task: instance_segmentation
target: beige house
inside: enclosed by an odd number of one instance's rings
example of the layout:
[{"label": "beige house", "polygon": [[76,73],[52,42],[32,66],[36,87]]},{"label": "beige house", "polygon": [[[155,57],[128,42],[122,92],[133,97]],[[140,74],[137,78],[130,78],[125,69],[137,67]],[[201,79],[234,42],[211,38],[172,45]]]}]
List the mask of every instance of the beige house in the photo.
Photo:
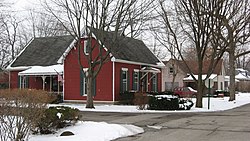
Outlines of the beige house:
[{"label": "beige house", "polygon": [[168,60],[170,61],[164,61],[165,66],[162,70],[162,91],[171,90],[175,87],[180,87],[184,86],[183,79],[183,78],[187,77],[187,73],[185,69],[184,71],[183,68],[179,66],[180,61],[172,59]]},{"label": "beige house", "polygon": [[[190,74],[190,72],[196,77],[199,78],[197,77],[198,71],[198,66],[196,61],[186,61],[186,64],[184,63],[183,61],[172,59],[168,60],[170,61],[165,61],[165,67],[162,71],[163,78],[162,79],[162,85],[163,91],[170,90],[171,90],[176,87],[181,87],[188,86],[193,88],[196,89],[197,87],[194,80],[193,79]],[[210,75],[210,79],[212,79],[214,83],[214,89],[219,90],[227,90],[228,86],[228,80],[225,79],[225,71],[223,63],[223,60],[220,60],[214,70],[211,76]],[[210,61],[208,60],[203,62],[203,67],[204,65],[202,72],[204,80],[205,78],[209,68]],[[187,64],[189,66],[190,70],[186,67],[186,65]]]}]

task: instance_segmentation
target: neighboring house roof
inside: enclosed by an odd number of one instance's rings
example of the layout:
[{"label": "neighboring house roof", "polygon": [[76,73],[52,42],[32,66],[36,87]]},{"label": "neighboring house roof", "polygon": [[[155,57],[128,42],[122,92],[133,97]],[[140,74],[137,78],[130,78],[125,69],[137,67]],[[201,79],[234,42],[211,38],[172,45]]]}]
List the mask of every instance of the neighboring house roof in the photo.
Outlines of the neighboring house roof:
[{"label": "neighboring house roof", "polygon": [[235,78],[239,80],[250,80],[250,75],[248,71],[240,68],[237,68],[236,70],[236,74]]},{"label": "neighboring house roof", "polygon": [[[171,60],[164,62],[166,63],[175,62],[175,64],[177,64],[180,69],[184,72],[189,73],[189,71],[184,62],[184,61],[177,60],[173,59],[169,59]],[[189,67],[192,73],[196,75],[198,74],[198,63],[197,61],[193,61],[189,60],[191,61],[185,61],[186,63]],[[215,70],[211,73],[213,74],[217,74],[217,75],[221,74],[223,66],[223,61],[221,58],[218,63],[214,69]],[[207,60],[203,61],[202,75],[203,74],[207,74],[207,73],[209,69],[209,65],[211,61],[210,60]]]},{"label": "neighboring house roof", "polygon": [[[193,81],[194,80],[192,76],[191,75],[183,79],[185,81]],[[217,74],[211,74],[209,78],[210,79],[215,79],[217,76]],[[204,79],[208,76],[206,75],[202,75],[202,80],[206,80]],[[194,75],[194,76],[196,79],[197,81],[198,79],[198,75]]]},{"label": "neighboring house roof", "polygon": [[30,66],[47,66],[56,65],[58,60],[62,55],[70,44],[72,43],[73,39],[73,37],[69,35],[64,35],[66,36],[45,37],[34,38],[18,56],[10,66],[11,67]]},{"label": "neighboring house roof", "polygon": [[[92,31],[97,38],[98,39],[110,50],[111,54],[117,59],[135,62],[138,62],[143,63],[156,65],[161,62],[149,49],[144,43],[143,41],[136,39],[128,37],[126,37],[122,35],[118,35],[116,40],[114,40],[115,35],[114,32],[106,32],[100,31],[96,29],[92,29]],[[101,37],[103,36],[104,38]],[[102,40],[99,39],[104,39]]]}]

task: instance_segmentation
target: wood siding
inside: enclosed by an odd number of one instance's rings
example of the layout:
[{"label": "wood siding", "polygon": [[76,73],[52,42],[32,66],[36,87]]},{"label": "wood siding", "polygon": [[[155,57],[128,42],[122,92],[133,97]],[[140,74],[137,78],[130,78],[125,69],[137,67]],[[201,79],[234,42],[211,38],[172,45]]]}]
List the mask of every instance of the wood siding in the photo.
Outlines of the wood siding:
[{"label": "wood siding", "polygon": [[[80,91],[80,66],[78,62],[78,50],[77,48],[73,48],[66,57],[64,63],[64,100],[71,101],[86,100],[87,96],[81,96]],[[97,101],[113,101],[113,64],[114,63],[109,60],[103,66],[96,79],[96,95],[94,96],[94,100]],[[128,90],[132,90],[133,86],[132,82],[133,78],[133,73],[134,69],[140,70],[142,66],[140,65],[128,64],[124,63],[120,63],[114,62],[115,68],[115,73],[114,78],[115,76],[114,91],[115,92],[114,99],[116,101],[120,100],[121,73],[120,75],[122,67],[123,68],[127,68],[128,70],[129,83]],[[161,91],[161,74],[157,74],[158,81],[157,88],[158,86],[158,91]],[[82,57],[81,62],[84,67],[85,68],[89,67],[88,66],[86,58],[85,60],[82,53]],[[151,81],[149,81],[149,90],[151,90]],[[97,55],[98,51],[94,51],[94,55],[93,56]],[[96,43],[95,39],[92,42]]]},{"label": "wood siding", "polygon": [[[64,100],[86,100],[87,96],[81,96],[80,93],[80,66],[78,62],[78,49],[74,48],[73,48],[66,57],[64,64]],[[93,100],[100,101],[112,101],[112,62],[108,60],[103,66],[96,79],[96,95]],[[87,60],[84,57],[82,53],[81,55],[82,57],[81,62],[84,67],[84,68],[88,68]],[[96,49],[93,56],[96,56],[98,52]],[[92,39],[92,43],[96,43],[96,41]]]}]

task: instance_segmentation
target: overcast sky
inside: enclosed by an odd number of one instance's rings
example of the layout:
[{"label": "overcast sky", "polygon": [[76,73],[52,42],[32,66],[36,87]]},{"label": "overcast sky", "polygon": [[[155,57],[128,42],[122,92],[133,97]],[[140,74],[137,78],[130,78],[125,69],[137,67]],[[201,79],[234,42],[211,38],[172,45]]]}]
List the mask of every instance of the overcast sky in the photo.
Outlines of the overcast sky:
[{"label": "overcast sky", "polygon": [[13,5],[11,7],[13,11],[17,11],[19,14],[24,12],[24,13],[30,10],[31,9],[35,9],[40,8],[40,0],[6,0],[7,2],[12,1],[13,3]]},{"label": "overcast sky", "polygon": [[[41,11],[38,9],[42,9],[42,7],[40,3],[42,3],[40,2],[45,0],[4,0],[7,2],[13,2],[13,4],[11,4],[10,11],[15,11],[17,12],[12,12],[13,15],[15,15],[15,17],[19,17],[19,20],[23,20],[24,23],[25,21],[25,20],[28,16],[30,14],[29,12],[30,10]],[[154,42],[155,41],[142,38],[138,38],[142,40],[143,40],[146,45],[150,48],[152,48],[154,44]],[[152,36],[149,32],[148,34],[147,32],[147,36],[151,37]],[[145,37],[146,33],[143,34]]]}]

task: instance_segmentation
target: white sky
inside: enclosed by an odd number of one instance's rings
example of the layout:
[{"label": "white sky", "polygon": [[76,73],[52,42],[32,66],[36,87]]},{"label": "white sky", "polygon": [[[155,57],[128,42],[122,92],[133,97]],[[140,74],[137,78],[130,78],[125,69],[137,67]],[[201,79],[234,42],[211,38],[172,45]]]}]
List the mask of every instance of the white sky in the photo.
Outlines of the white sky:
[{"label": "white sky", "polygon": [[11,6],[18,11],[25,11],[30,8],[37,8],[35,7],[39,6],[40,0],[9,0],[14,2],[15,3]]},{"label": "white sky", "polygon": [[[44,0],[5,0],[11,2],[15,3],[11,6],[11,11],[17,11],[12,13],[21,19],[24,20],[29,13],[30,8],[31,9],[40,11],[39,9],[43,8],[42,7],[40,3]],[[138,38],[142,40],[151,50],[154,45],[154,41],[155,42],[151,34],[149,33],[143,33],[143,36],[147,36],[150,38]],[[158,52],[166,52],[168,51],[164,48],[160,49],[162,50],[158,50]],[[159,57],[162,57],[162,53],[161,56]]]}]

